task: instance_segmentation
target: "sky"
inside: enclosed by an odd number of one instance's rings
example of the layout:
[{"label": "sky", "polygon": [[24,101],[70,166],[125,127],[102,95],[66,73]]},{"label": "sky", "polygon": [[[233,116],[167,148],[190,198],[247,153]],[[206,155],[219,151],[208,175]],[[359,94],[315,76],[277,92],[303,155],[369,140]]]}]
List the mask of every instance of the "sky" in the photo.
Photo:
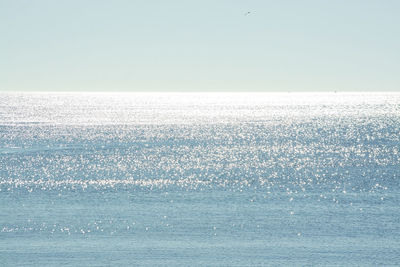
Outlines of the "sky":
[{"label": "sky", "polygon": [[71,0],[65,1],[43,0],[0,0],[0,91],[265,91],[400,91],[400,1],[396,0],[259,0],[167,0],[106,0]]}]

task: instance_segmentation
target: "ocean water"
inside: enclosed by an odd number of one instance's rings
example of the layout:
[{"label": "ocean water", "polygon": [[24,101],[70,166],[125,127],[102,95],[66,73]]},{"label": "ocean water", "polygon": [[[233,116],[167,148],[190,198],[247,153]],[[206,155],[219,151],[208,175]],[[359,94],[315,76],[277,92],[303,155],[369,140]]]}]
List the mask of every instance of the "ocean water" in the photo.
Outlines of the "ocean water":
[{"label": "ocean water", "polygon": [[302,266],[400,266],[400,93],[119,93],[0,93],[0,266],[9,266]]}]

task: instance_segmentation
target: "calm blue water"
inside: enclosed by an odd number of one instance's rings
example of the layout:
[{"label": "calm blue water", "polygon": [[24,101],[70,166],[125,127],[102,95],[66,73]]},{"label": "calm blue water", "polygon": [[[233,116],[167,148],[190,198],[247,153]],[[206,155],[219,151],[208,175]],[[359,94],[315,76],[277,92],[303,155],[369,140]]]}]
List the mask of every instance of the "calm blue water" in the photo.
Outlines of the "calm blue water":
[{"label": "calm blue water", "polygon": [[333,265],[337,266],[400,265],[400,93],[250,94],[99,94],[70,93],[56,94],[0,93],[0,266],[130,266],[206,266]]}]

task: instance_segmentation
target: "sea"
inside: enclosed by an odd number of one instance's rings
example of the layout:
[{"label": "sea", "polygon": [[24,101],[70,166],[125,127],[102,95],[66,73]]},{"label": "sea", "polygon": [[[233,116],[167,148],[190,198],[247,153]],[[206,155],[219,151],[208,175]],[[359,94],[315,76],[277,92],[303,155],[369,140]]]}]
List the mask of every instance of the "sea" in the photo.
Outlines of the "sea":
[{"label": "sea", "polygon": [[400,93],[359,92],[295,93],[53,93],[40,92],[30,93],[2,92],[0,96],[0,266],[400,266]]}]

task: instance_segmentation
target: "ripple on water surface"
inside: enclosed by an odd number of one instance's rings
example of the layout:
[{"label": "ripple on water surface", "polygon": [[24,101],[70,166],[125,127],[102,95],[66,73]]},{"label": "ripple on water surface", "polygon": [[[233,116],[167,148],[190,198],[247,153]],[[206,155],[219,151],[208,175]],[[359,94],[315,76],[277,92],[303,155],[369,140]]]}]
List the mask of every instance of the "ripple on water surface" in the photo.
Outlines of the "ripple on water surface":
[{"label": "ripple on water surface", "polygon": [[[39,265],[61,262],[74,265],[73,258],[88,263],[96,259],[105,264],[112,258],[123,258],[119,264],[179,264],[208,265],[217,262],[227,265],[287,264],[371,264],[388,264],[399,263],[400,244],[395,237],[400,234],[399,218],[400,140],[400,93],[295,94],[26,94],[0,94],[0,215],[0,237],[0,255],[5,253],[10,265],[27,263],[30,256]],[[49,248],[49,254],[27,255],[26,250]],[[111,249],[111,243],[126,251],[134,251],[130,255]],[[78,249],[92,253],[93,257],[82,257]],[[285,253],[289,248],[293,253],[292,259]],[[68,250],[71,257],[63,257]],[[195,254],[200,249],[206,254]]]}]

